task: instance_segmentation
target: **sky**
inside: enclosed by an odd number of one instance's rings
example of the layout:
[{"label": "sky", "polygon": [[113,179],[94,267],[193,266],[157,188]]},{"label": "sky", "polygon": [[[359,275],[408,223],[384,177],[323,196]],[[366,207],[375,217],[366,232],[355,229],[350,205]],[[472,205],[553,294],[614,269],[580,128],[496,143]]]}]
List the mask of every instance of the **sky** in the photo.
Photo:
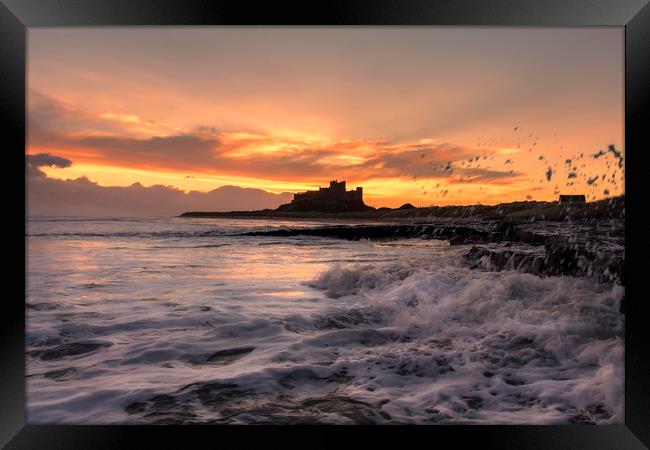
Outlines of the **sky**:
[{"label": "sky", "polygon": [[349,189],[362,185],[367,205],[395,207],[408,202],[418,206],[555,200],[559,194],[586,194],[591,201],[624,193],[624,89],[623,28],[391,27],[162,27],[30,28],[28,32],[28,194],[32,213],[82,212],[99,203],[111,204],[124,213],[139,212],[155,198],[161,208],[147,207],[148,214],[196,208],[215,210],[258,209],[283,204],[294,193],[327,185],[331,179],[346,180]]}]

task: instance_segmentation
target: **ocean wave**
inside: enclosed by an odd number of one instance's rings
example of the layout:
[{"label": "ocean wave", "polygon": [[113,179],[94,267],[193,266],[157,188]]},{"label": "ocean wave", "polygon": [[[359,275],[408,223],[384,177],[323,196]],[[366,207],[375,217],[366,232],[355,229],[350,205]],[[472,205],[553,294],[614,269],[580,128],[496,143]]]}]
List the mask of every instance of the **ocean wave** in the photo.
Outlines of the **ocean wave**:
[{"label": "ocean wave", "polygon": [[337,264],[323,272],[313,281],[306,283],[312,287],[324,290],[327,296],[334,298],[370,290],[375,290],[405,279],[410,276],[415,272],[416,268],[407,262],[403,262],[395,264],[355,264],[351,265]]}]

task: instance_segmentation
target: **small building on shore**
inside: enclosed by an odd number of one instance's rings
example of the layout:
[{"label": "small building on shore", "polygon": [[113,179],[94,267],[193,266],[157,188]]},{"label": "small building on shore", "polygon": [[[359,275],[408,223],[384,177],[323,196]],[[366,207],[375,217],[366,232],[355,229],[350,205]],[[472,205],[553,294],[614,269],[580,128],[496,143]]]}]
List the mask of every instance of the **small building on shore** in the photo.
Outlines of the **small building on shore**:
[{"label": "small building on shore", "polygon": [[559,198],[559,202],[560,204],[573,203],[585,203],[586,199],[585,195],[560,195]]}]

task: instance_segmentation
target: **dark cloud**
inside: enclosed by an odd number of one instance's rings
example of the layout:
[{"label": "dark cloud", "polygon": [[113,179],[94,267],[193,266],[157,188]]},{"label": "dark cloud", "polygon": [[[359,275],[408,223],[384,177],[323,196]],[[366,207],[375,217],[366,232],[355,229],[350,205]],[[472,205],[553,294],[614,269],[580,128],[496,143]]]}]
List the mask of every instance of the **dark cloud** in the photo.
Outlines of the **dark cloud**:
[{"label": "dark cloud", "polygon": [[33,155],[26,155],[26,168],[28,176],[45,176],[44,172],[40,170],[40,167],[54,167],[65,168],[72,165],[72,161],[68,159],[46,153],[41,153]]},{"label": "dark cloud", "polygon": [[514,178],[522,175],[522,172],[512,171],[501,171],[483,168],[459,168],[456,173],[462,177],[458,181],[468,183],[479,181],[500,181],[500,184],[505,184]]},{"label": "dark cloud", "polygon": [[67,143],[67,135],[85,133],[91,130],[96,133],[107,134],[117,134],[123,131],[123,124],[116,121],[107,120],[100,117],[86,112],[42,94],[31,89],[28,93],[28,106],[27,110],[28,126],[28,140],[30,146],[44,146],[48,147],[55,146],[60,147]]},{"label": "dark cloud", "polygon": [[71,139],[70,143],[81,147],[92,148],[101,152],[107,157],[122,161],[132,159],[137,160],[143,167],[156,167],[165,166],[177,169],[191,167],[197,164],[210,164],[214,159],[214,151],[219,141],[214,138],[206,138],[196,135],[184,134],[161,137],[157,136],[146,139],[129,138],[106,136],[91,136]]}]

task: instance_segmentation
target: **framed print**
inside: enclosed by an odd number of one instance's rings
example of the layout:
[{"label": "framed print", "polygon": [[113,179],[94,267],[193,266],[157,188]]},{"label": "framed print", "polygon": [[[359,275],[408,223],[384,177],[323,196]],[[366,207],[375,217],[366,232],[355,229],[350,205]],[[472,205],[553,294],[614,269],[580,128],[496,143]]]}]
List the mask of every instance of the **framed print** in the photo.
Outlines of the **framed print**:
[{"label": "framed print", "polygon": [[114,448],[136,446],[134,439],[186,447],[192,439],[236,438],[240,445],[255,436],[279,441],[294,431],[335,446],[344,435],[361,433],[402,443],[408,436],[490,448],[644,448],[650,443],[647,339],[643,277],[648,225],[643,196],[650,12],[646,1],[543,2],[469,1],[348,2],[306,6],[252,5],[208,1],[60,2],[2,0],[2,96],[8,161],[26,169],[7,185],[7,192],[22,192],[7,220],[26,238],[8,258],[7,279],[14,292],[4,302],[2,443],[8,448]]}]

